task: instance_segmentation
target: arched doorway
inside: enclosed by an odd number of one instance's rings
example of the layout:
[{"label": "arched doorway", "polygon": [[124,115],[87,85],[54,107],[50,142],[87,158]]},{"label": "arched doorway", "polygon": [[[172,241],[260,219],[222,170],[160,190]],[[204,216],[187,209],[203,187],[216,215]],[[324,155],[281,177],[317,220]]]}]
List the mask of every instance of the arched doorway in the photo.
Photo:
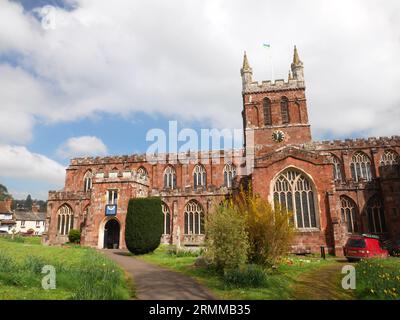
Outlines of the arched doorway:
[{"label": "arched doorway", "polygon": [[120,230],[120,226],[118,221],[114,219],[112,219],[106,222],[104,229],[104,244],[103,248],[108,249],[118,249],[119,247]]}]

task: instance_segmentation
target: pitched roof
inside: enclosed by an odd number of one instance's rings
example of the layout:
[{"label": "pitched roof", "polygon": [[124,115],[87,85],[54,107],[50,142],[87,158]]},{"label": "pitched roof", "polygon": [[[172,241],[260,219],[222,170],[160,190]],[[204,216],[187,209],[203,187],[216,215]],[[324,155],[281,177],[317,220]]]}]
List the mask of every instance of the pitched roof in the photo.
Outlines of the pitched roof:
[{"label": "pitched roof", "polygon": [[6,214],[8,213],[12,213],[12,212],[9,207],[9,206],[6,201],[0,201],[0,213]]},{"label": "pitched roof", "polygon": [[0,225],[13,225],[17,223],[13,220],[1,220],[0,223]]},{"label": "pitched roof", "polygon": [[45,212],[41,212],[35,213],[36,212],[19,211],[15,211],[14,216],[15,216],[15,220],[34,221],[40,220],[41,221],[46,220],[46,214]]}]

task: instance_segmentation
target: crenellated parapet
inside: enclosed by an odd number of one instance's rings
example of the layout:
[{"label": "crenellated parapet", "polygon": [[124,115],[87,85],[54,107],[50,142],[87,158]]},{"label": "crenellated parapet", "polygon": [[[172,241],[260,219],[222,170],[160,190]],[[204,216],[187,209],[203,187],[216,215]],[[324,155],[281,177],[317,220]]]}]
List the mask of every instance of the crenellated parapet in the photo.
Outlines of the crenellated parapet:
[{"label": "crenellated parapet", "polygon": [[288,90],[292,90],[305,89],[305,84],[304,80],[289,79],[288,81],[282,80],[284,79],[280,79],[273,82],[269,80],[260,82],[254,81],[250,83],[247,83],[242,93],[260,93],[280,91]]},{"label": "crenellated parapet", "polygon": [[244,149],[232,149],[230,150],[222,150],[200,151],[193,151],[174,153],[139,154],[118,156],[96,157],[87,157],[71,159],[70,166],[102,165],[139,163],[146,163],[155,164],[159,163],[163,164],[170,163],[190,163],[205,162],[209,161],[216,162],[224,159],[228,162],[236,158],[243,158],[245,153]]},{"label": "crenellated parapet", "polygon": [[48,200],[51,201],[59,201],[76,200],[80,200],[78,201],[85,200],[89,200],[91,195],[90,191],[86,192],[82,191],[49,191],[48,196]]},{"label": "crenellated parapet", "polygon": [[392,136],[390,137],[379,137],[361,138],[340,140],[320,141],[315,141],[308,147],[312,148],[313,147],[317,150],[347,149],[351,149],[360,148],[358,149],[377,147],[400,147],[400,136]]},{"label": "crenellated parapet", "polygon": [[145,162],[147,157],[143,154],[134,154],[132,155],[113,156],[101,157],[86,157],[74,158],[70,160],[70,166],[89,165],[99,165],[123,163],[125,162],[128,163]]}]

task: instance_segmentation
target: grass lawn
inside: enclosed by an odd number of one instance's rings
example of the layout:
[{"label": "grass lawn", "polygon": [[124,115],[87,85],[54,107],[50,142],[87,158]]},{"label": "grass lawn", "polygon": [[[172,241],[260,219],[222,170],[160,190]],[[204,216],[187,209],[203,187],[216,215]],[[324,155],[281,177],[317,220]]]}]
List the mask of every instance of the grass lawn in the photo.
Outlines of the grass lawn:
[{"label": "grass lawn", "polygon": [[[91,248],[77,246],[49,247],[40,245],[40,238],[17,238],[13,241],[9,238],[0,238],[0,299],[120,299],[130,299],[133,295],[133,289],[128,286],[124,272],[113,262]],[[51,265],[55,267],[56,273],[56,289],[44,290],[41,284],[44,276],[41,272],[44,265]]]},{"label": "grass lawn", "polygon": [[396,300],[400,299],[400,258],[396,257],[390,257],[386,259],[370,259],[359,262],[356,266],[356,295],[358,299],[373,299]]},{"label": "grass lawn", "polygon": [[317,257],[304,257],[292,256],[288,257],[287,261],[278,266],[277,269],[268,275],[266,284],[262,287],[254,288],[234,288],[226,286],[221,277],[215,272],[209,269],[193,266],[197,257],[191,256],[176,256],[168,253],[168,246],[160,246],[155,252],[148,254],[139,256],[140,259],[183,273],[196,279],[211,290],[217,298],[224,299],[292,299],[293,285],[300,274],[312,271],[322,267],[337,263],[335,259],[331,258],[327,258],[327,260],[323,260]]}]

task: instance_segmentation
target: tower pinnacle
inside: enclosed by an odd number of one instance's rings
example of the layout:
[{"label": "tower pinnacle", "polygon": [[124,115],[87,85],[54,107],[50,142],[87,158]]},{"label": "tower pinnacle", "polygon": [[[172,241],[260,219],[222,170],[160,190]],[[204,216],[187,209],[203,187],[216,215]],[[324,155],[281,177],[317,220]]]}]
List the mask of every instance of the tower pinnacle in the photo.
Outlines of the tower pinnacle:
[{"label": "tower pinnacle", "polygon": [[294,46],[293,63],[292,61],[291,67],[293,78],[297,80],[304,81],[304,77],[303,62],[300,60],[297,48],[298,47]]},{"label": "tower pinnacle", "polygon": [[244,51],[243,63],[242,70],[249,70],[251,69],[249,64],[247,56],[246,51]]},{"label": "tower pinnacle", "polygon": [[244,91],[247,87],[252,81],[252,69],[249,64],[246,52],[245,50],[243,60],[243,64],[241,69],[242,83],[242,87]]},{"label": "tower pinnacle", "polygon": [[296,44],[294,47],[293,62],[294,65],[302,64],[302,62],[300,60],[297,49]]}]

